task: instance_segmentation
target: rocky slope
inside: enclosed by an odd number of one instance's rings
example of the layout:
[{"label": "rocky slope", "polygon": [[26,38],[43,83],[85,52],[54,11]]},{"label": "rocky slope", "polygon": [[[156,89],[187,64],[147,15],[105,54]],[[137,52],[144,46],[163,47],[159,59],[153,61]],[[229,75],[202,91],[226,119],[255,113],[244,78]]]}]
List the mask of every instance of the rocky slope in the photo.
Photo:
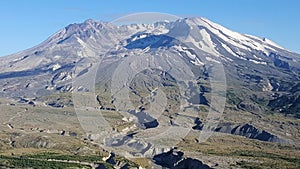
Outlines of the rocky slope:
[{"label": "rocky slope", "polygon": [[[79,24],[72,24],[59,31],[42,43],[30,49],[8,56],[0,57],[0,96],[14,99],[25,104],[50,106],[58,109],[75,106],[83,115],[95,117],[95,112],[109,112],[110,117],[105,116],[103,120],[109,123],[105,132],[118,133],[100,144],[115,148],[121,145],[126,145],[135,151],[132,155],[140,153],[155,155],[166,151],[153,146],[156,140],[148,144],[138,138],[151,138],[159,132],[165,132],[167,128],[175,129],[166,132],[187,132],[191,130],[200,132],[205,129],[211,127],[213,131],[243,136],[252,139],[289,144],[296,144],[300,139],[299,128],[299,115],[300,55],[287,50],[267,39],[238,33],[223,27],[204,18],[185,18],[172,22],[159,22],[151,24],[137,24],[118,26],[108,23],[89,20]],[[87,122],[83,128],[89,131],[91,141],[97,141],[97,134],[93,133],[94,128],[103,128],[102,120],[94,123]],[[220,115],[214,116],[217,122],[221,119],[221,124],[213,124],[206,118],[208,111],[222,112],[222,103],[225,110],[223,120]],[[178,161],[178,166],[185,166],[191,162],[197,166],[203,163],[190,159]],[[182,140],[181,136],[172,138],[172,134],[166,138],[172,144]],[[73,98],[69,95],[73,91]]]}]

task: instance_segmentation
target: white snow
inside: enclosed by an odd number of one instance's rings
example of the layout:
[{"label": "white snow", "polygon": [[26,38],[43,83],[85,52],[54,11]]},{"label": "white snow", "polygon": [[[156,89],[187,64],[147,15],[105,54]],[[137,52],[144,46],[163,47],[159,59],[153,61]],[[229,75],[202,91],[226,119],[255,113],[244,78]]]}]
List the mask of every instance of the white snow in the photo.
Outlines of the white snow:
[{"label": "white snow", "polygon": [[168,33],[170,31],[168,29],[164,28],[157,28],[159,29],[155,29],[153,32],[153,34],[157,35],[164,34]]},{"label": "white snow", "polygon": [[220,55],[215,49],[216,45],[213,43],[211,38],[209,34],[205,29],[201,29],[200,32],[201,35],[203,40],[201,41],[200,42],[201,45],[203,50],[216,56],[220,56]]},{"label": "white snow", "polygon": [[[213,33],[226,42],[227,42],[239,48],[250,51],[254,49],[255,50],[261,51],[265,53],[267,55],[269,54],[269,50],[276,50],[271,47],[274,46],[279,47],[280,47],[273,42],[269,40],[266,39],[266,43],[273,46],[267,46],[263,44],[263,40],[253,36],[245,35],[232,31],[222,26],[212,22],[207,19],[203,18],[199,19],[197,17],[194,21],[195,24],[202,25],[207,28]],[[261,42],[256,42],[259,41]]]},{"label": "white snow", "polygon": [[137,40],[139,38],[136,36],[131,39],[132,42]]},{"label": "white snow", "polygon": [[274,89],[269,80],[267,80],[267,86],[264,86],[262,90],[265,91],[272,91]]},{"label": "white snow", "polygon": [[185,52],[189,58],[194,59],[196,58],[196,55],[192,54],[189,50],[185,50]]},{"label": "white snow", "polygon": [[66,80],[70,80],[72,77],[70,73],[66,72],[62,72],[60,73],[58,78],[61,80],[65,81]]},{"label": "white snow", "polygon": [[53,71],[57,70],[62,67],[61,66],[61,65],[57,63],[51,66],[51,67]]},{"label": "white snow", "polygon": [[17,58],[13,60],[13,62],[17,62],[22,60],[25,59],[25,55],[24,57]]},{"label": "white snow", "polygon": [[240,40],[249,40],[246,37],[239,33],[235,32],[232,31],[220,25],[210,21],[209,20],[205,18],[200,18],[209,24],[210,25],[212,26],[209,26],[223,32],[225,34],[232,38]]},{"label": "white snow", "polygon": [[205,64],[199,60],[195,54],[192,54],[189,50],[188,51],[186,47],[178,46],[174,46],[175,49],[181,52],[183,52],[191,59],[190,62],[195,65],[199,66],[203,66]]},{"label": "white snow", "polygon": [[[164,22],[160,22],[149,24],[135,24],[127,25],[123,25],[123,27],[125,27],[132,32],[136,32],[150,33],[156,35],[158,35],[168,33],[169,29],[166,28],[166,24],[170,23],[168,22],[170,21],[166,21]],[[139,38],[144,38],[142,37],[136,37]]]},{"label": "white snow", "polygon": [[253,55],[254,58],[260,60],[264,60],[262,58],[258,57],[255,55]]},{"label": "white snow", "polygon": [[189,36],[186,38],[186,42],[189,42],[196,46],[198,48],[209,54],[213,55],[214,56],[220,56],[220,55],[215,49],[215,45],[212,41],[210,35],[204,30],[200,30],[200,33],[202,37],[202,40],[199,42],[196,41],[193,37]]},{"label": "white snow", "polygon": [[236,55],[239,59],[246,60],[247,60],[245,57],[245,53],[241,52],[242,51],[237,51],[236,54],[238,55]]},{"label": "white snow", "polygon": [[95,51],[92,51],[94,50],[90,48],[85,42],[80,39],[81,38],[76,37],[77,42],[81,45],[83,49],[82,51],[78,51],[77,54],[78,56],[83,57],[95,56],[96,55]]},{"label": "white snow", "polygon": [[[259,41],[265,44],[266,45],[270,45],[277,48],[285,50],[287,49],[285,49],[281,46],[274,42],[269,39],[265,38],[260,38],[252,35],[246,34],[245,35],[251,38]],[[273,48],[270,49],[275,50]]]},{"label": "white snow", "polygon": [[80,39],[81,38],[76,37],[77,42],[84,47],[86,47],[86,43]]},{"label": "white snow", "polygon": [[146,38],[148,36],[145,34],[143,34],[138,37],[140,38],[143,39],[141,38]]},{"label": "white snow", "polygon": [[231,48],[230,48],[225,44],[221,43],[223,44],[221,44],[224,49],[229,53],[234,56],[238,57],[240,56],[237,56],[237,54],[233,52]]},{"label": "white snow", "polygon": [[143,49],[141,54],[148,52],[150,50],[150,46],[147,46],[147,47]]},{"label": "white snow", "polygon": [[263,61],[259,61],[251,59],[248,60],[251,62],[252,62],[256,64],[260,64],[267,65],[267,63]]},{"label": "white snow", "polygon": [[180,46],[174,46],[174,48],[181,52],[184,52],[190,59],[194,60],[196,57],[197,56],[193,54],[188,50],[184,47]]},{"label": "white snow", "polygon": [[56,59],[60,59],[62,57],[60,55],[56,55],[52,58]]},{"label": "white snow", "polygon": [[195,65],[199,66],[203,66],[205,64],[203,63],[197,58],[195,58],[194,62],[192,59],[191,63],[193,63]]},{"label": "white snow", "polygon": [[221,64],[220,63],[220,62],[216,60],[211,58],[212,57],[206,57],[206,60],[217,63]]},{"label": "white snow", "polygon": [[272,41],[266,38],[262,39],[264,40],[264,42],[268,44],[278,48],[281,49],[285,50],[283,47]]},{"label": "white snow", "polygon": [[[238,33],[231,31],[228,29],[220,25],[214,23],[204,18],[200,18],[202,19],[197,19],[197,22],[194,23],[202,25],[206,27],[213,33],[219,37],[226,42],[230,43],[235,46],[236,46],[245,50],[249,50],[248,47],[247,47],[243,45],[238,41],[240,41],[243,39],[244,39],[242,35]],[[238,37],[240,38],[237,38]]]}]

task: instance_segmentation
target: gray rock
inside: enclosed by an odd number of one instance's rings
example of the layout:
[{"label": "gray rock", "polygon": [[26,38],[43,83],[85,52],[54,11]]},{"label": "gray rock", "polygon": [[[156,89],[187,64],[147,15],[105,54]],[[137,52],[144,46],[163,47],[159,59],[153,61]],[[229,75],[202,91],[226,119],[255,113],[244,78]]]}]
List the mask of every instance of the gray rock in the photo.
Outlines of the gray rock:
[{"label": "gray rock", "polygon": [[262,141],[275,142],[283,143],[287,143],[288,141],[281,138],[264,130],[259,129],[253,126],[254,125],[246,124],[236,125],[228,123],[224,124],[219,124],[219,127],[214,130],[217,132],[219,132],[231,134],[243,136],[248,138],[255,139]]},{"label": "gray rock", "polygon": [[176,151],[172,149],[171,151],[165,153],[159,154],[153,157],[153,160],[155,164],[159,165],[163,168],[176,169],[213,169],[207,165],[202,163],[201,161],[196,159],[188,158],[183,157],[184,153],[180,151]]}]

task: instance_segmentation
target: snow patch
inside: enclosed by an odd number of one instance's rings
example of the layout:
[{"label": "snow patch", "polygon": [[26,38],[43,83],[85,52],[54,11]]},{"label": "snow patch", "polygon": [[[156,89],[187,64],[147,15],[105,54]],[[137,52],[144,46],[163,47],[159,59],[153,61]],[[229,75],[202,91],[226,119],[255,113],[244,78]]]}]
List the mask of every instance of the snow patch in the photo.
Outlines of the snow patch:
[{"label": "snow patch", "polygon": [[28,57],[28,56],[29,55],[18,58],[15,59],[11,62],[17,62],[23,60]]},{"label": "snow patch", "polygon": [[56,64],[50,66],[49,68],[53,70],[51,71],[55,71],[61,68],[62,66],[60,64],[56,63]]},{"label": "snow patch", "polygon": [[56,55],[52,58],[56,59],[60,59],[62,57],[60,55]]},{"label": "snow patch", "polygon": [[207,60],[211,62],[219,63],[220,65],[220,62],[216,60],[211,58],[212,57],[206,57],[206,61]]},{"label": "snow patch", "polygon": [[237,51],[236,54],[238,55],[236,55],[239,59],[246,60],[248,60],[244,57],[245,55],[246,54],[240,51]]},{"label": "snow patch", "polygon": [[229,53],[234,56],[238,57],[238,55],[232,51],[232,49],[227,46],[228,45],[221,43],[223,44],[221,44],[224,49]]},{"label": "snow patch", "polygon": [[196,60],[193,60],[190,62],[197,66],[203,66],[205,64],[202,62],[197,58],[194,59]]},{"label": "snow patch", "polygon": [[174,48],[181,52],[184,52],[189,58],[194,60],[196,57],[196,55],[191,53],[188,49],[187,51],[187,48],[180,46],[174,46]]},{"label": "snow patch", "polygon": [[272,41],[266,38],[263,38],[263,40],[265,43],[275,47],[281,49],[285,50],[283,47]]},{"label": "snow patch", "polygon": [[[262,40],[258,38],[253,36],[245,35],[232,31],[222,26],[212,22],[204,18],[201,18],[202,21],[206,23],[205,27],[206,26],[212,32],[225,41],[239,48],[246,50],[251,51],[249,48],[261,51],[267,55],[269,55],[269,50],[271,50],[276,51],[271,46],[265,47],[265,45],[263,43],[264,42],[273,46],[283,49],[283,48],[271,41],[267,39],[266,39],[263,41]],[[257,42],[258,41],[262,42],[262,43]]]},{"label": "snow patch", "polygon": [[202,47],[203,50],[208,52],[209,53],[214,54],[212,55],[220,56],[220,54],[215,50],[216,44],[213,43],[209,33],[204,29],[202,29],[201,28],[200,33],[202,36],[203,41],[200,41],[200,43]]},{"label": "snow patch", "polygon": [[61,72],[59,75],[58,79],[62,80],[63,81],[72,79],[72,77],[70,73],[66,72]]},{"label": "snow patch", "polygon": [[273,90],[273,86],[271,84],[269,80],[267,80],[267,85],[263,87],[263,89],[261,90],[266,91],[272,91]]},{"label": "snow patch", "polygon": [[191,53],[186,47],[178,46],[174,46],[174,48],[180,52],[182,52],[186,54],[191,60],[190,62],[195,65],[198,66],[203,66],[204,64],[205,63],[201,62],[199,58],[198,59],[196,55]]},{"label": "snow patch", "polygon": [[97,54],[93,51],[94,50],[90,48],[85,42],[80,39],[81,38],[76,37],[77,42],[83,47],[83,50],[81,51],[77,51],[77,55],[81,57],[85,57],[94,56]]},{"label": "snow patch", "polygon": [[220,56],[220,55],[215,49],[216,45],[212,42],[210,35],[206,32],[207,31],[203,29],[199,31],[202,36],[202,40],[199,42],[196,41],[193,37],[189,36],[187,37],[186,42],[189,42],[196,46],[198,48],[209,54],[213,55],[214,56]]},{"label": "snow patch", "polygon": [[260,60],[264,60],[262,58],[258,57],[255,55],[253,55],[254,58]]},{"label": "snow patch", "polygon": [[267,63],[263,61],[259,61],[251,59],[248,60],[251,62],[252,62],[256,64],[260,64],[267,65]]}]

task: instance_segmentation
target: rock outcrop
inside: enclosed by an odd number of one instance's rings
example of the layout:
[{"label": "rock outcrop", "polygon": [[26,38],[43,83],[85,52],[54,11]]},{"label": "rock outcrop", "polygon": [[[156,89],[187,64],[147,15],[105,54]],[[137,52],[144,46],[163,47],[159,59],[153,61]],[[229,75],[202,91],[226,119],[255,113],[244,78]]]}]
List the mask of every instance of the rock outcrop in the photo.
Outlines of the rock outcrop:
[{"label": "rock outcrop", "polygon": [[231,134],[243,136],[248,138],[255,139],[263,141],[274,142],[285,143],[289,141],[282,139],[277,136],[266,131],[261,129],[259,129],[250,124],[242,124],[238,125],[227,123],[223,124],[220,124],[218,128],[215,129],[216,132],[219,132]]},{"label": "rock outcrop", "polygon": [[173,149],[168,152],[159,154],[153,157],[153,160],[155,164],[159,165],[163,168],[176,169],[212,169],[212,168],[205,164],[204,164],[200,161],[199,160],[186,157],[182,156],[184,155],[184,153],[180,151],[176,151]]}]

